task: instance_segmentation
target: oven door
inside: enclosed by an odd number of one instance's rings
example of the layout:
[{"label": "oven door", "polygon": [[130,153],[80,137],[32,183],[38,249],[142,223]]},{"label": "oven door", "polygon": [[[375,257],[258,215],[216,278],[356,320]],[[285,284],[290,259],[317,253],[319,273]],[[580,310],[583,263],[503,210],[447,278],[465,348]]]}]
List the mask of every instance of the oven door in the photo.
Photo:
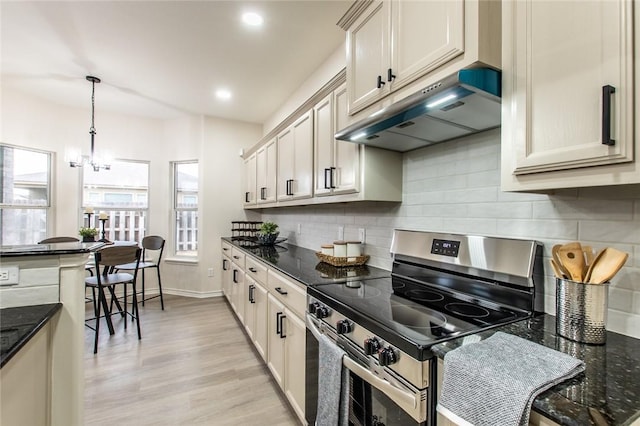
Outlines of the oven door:
[{"label": "oven door", "polygon": [[428,400],[428,389],[418,389],[381,367],[374,358],[366,356],[361,349],[344,337],[336,334],[334,330],[324,324],[319,320],[307,314],[306,319],[307,324],[306,415],[309,425],[315,424],[317,410],[318,380],[318,340],[321,333],[327,336],[344,350],[346,355],[343,359],[343,367],[350,371],[349,410],[349,425],[382,426],[432,425],[426,415],[431,411]]}]

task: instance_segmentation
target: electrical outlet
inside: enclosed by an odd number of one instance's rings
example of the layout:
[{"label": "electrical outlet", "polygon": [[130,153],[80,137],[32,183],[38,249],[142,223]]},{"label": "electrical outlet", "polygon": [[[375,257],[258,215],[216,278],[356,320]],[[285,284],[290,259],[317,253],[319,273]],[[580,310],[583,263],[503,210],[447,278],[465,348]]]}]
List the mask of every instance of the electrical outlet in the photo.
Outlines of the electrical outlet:
[{"label": "electrical outlet", "polygon": [[213,277],[214,275],[214,269],[212,268],[208,268],[207,275],[208,273],[208,277]]},{"label": "electrical outlet", "polygon": [[337,239],[340,240],[344,240],[344,226],[339,226],[338,229],[338,235]]},{"label": "electrical outlet", "polygon": [[300,235],[301,233],[301,223],[298,223],[297,226],[297,234]]},{"label": "electrical outlet", "polygon": [[366,238],[365,232],[365,228],[359,228],[358,233],[359,237],[358,238],[360,242],[364,244],[365,242],[365,236]]},{"label": "electrical outlet", "polygon": [[14,285],[19,284],[19,266],[5,266],[0,269],[0,286],[9,285]]}]

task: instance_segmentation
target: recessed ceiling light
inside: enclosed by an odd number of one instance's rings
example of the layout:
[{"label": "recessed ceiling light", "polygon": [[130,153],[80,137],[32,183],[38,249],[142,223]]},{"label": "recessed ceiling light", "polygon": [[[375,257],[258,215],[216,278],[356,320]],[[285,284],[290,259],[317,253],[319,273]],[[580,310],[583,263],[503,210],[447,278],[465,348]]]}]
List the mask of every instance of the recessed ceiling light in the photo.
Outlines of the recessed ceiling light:
[{"label": "recessed ceiling light", "polygon": [[254,12],[247,12],[242,15],[242,20],[246,25],[256,27],[261,26],[263,23],[263,17],[260,15]]},{"label": "recessed ceiling light", "polygon": [[232,93],[229,90],[225,89],[218,89],[215,94],[217,98],[223,100],[227,100],[231,98],[232,97]]}]

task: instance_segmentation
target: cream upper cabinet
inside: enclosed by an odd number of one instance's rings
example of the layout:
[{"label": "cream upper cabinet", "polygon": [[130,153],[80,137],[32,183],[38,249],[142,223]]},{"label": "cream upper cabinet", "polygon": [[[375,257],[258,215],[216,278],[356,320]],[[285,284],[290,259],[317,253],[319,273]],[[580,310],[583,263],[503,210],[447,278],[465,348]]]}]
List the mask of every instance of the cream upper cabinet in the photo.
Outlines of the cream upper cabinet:
[{"label": "cream upper cabinet", "polygon": [[360,166],[359,145],[335,140],[334,136],[337,130],[346,125],[347,105],[346,84],[344,84],[328,95],[314,107],[314,195],[319,196],[359,192]]},{"label": "cream upper cabinet", "polygon": [[432,1],[409,1],[387,0],[373,2],[365,12],[357,18],[347,31],[347,70],[349,113],[352,114],[364,108],[393,91],[411,82],[464,52],[464,0]]},{"label": "cream upper cabinet", "polygon": [[277,157],[277,139],[273,138],[257,150],[256,156],[256,177],[257,185],[256,192],[257,204],[272,203],[276,201],[276,179]]},{"label": "cream upper cabinet", "polygon": [[244,173],[245,178],[244,187],[245,188],[244,197],[243,201],[245,206],[252,206],[256,204],[256,160],[256,155],[254,152],[249,158],[244,161],[245,175]]},{"label": "cream upper cabinet", "polygon": [[309,110],[278,136],[277,141],[277,201],[293,200],[312,197],[313,190],[313,119],[312,110]]},{"label": "cream upper cabinet", "polygon": [[502,190],[535,190],[634,183],[640,182],[640,174],[634,154],[640,146],[634,139],[634,76],[633,3],[627,0],[578,2],[525,0],[503,2],[503,90],[502,129]]}]

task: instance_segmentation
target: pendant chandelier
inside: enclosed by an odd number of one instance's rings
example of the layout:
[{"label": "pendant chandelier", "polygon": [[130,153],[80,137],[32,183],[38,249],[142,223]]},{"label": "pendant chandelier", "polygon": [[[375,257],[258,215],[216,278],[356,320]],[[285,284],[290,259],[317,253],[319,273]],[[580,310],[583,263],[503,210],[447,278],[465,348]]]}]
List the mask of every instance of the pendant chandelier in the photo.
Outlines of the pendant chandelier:
[{"label": "pendant chandelier", "polygon": [[95,155],[95,139],[96,131],[94,123],[95,113],[95,84],[101,82],[101,80],[94,76],[86,76],[87,80],[92,83],[91,112],[91,126],[89,131],[91,140],[90,145],[90,156],[83,156],[78,160],[72,160],[69,162],[71,167],[79,167],[88,166],[92,167],[95,172],[102,170],[100,169],[110,170],[110,164],[103,164],[98,161]]}]

